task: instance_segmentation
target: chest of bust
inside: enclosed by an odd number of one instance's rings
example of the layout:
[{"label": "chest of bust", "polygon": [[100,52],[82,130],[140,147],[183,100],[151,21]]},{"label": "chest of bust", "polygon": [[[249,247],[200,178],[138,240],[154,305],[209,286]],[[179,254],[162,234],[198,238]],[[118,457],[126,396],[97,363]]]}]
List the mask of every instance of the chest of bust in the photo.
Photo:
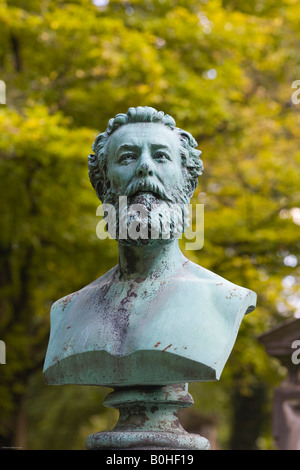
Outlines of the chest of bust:
[{"label": "chest of bust", "polygon": [[232,285],[217,284],[207,280],[173,278],[162,282],[154,280],[145,282],[117,282],[99,285],[91,291],[83,291],[70,302],[64,312],[58,313],[55,317],[59,323],[51,347],[53,356],[60,360],[87,352],[104,351],[114,357],[124,357],[139,351],[149,351],[166,353],[188,360],[210,365],[217,364],[220,358],[226,357],[235,340],[238,329],[249,303],[244,289],[236,288]]}]

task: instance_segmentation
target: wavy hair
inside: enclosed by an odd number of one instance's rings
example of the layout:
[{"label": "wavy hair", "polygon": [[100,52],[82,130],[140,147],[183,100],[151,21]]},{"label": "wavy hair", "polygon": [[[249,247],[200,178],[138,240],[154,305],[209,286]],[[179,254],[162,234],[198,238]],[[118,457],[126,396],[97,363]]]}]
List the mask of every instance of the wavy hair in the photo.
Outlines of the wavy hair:
[{"label": "wavy hair", "polygon": [[179,136],[180,142],[180,152],[183,166],[186,170],[185,175],[187,197],[190,199],[197,186],[199,177],[202,173],[203,169],[203,163],[199,156],[203,153],[195,148],[199,145],[189,132],[176,127],[175,120],[170,116],[151,107],[139,107],[134,108],[130,107],[126,114],[120,113],[109,120],[106,131],[97,136],[92,146],[94,153],[89,155],[88,159],[89,177],[92,185],[95,190],[98,197],[102,202],[106,202],[106,197],[110,190],[110,184],[107,177],[107,156],[108,143],[110,136],[121,126],[132,123],[145,123],[145,122],[162,124],[167,126]]}]

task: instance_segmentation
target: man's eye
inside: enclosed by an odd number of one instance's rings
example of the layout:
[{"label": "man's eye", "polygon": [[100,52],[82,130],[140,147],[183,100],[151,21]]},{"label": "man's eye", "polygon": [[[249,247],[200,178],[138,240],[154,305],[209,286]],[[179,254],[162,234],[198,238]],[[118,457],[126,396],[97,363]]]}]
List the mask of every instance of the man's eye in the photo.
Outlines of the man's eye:
[{"label": "man's eye", "polygon": [[129,163],[134,160],[136,159],[136,155],[132,153],[127,153],[129,154],[123,154],[119,159],[119,163],[125,164]]},{"label": "man's eye", "polygon": [[164,152],[158,151],[160,152],[156,152],[154,156],[154,159],[161,161],[170,160],[170,157]]}]

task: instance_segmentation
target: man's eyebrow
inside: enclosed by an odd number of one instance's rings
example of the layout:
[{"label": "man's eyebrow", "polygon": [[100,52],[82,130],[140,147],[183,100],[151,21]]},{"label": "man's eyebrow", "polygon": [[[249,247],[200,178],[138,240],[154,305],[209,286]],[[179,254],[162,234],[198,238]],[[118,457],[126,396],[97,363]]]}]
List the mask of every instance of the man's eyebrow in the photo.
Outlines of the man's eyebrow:
[{"label": "man's eyebrow", "polygon": [[121,144],[116,150],[116,153],[120,151],[121,150],[125,149],[126,150],[132,150],[137,148],[139,146],[133,143],[129,144],[130,143],[123,143],[125,144]]},{"label": "man's eyebrow", "polygon": [[172,153],[172,150],[170,146],[166,144],[158,143],[159,144],[152,143],[154,144],[150,144],[152,150],[168,150],[169,153]]},{"label": "man's eyebrow", "polygon": [[167,144],[159,143],[155,143],[151,144],[151,148],[152,147],[155,149],[164,149],[171,150],[171,149]]},{"label": "man's eyebrow", "polygon": [[[140,145],[133,142],[131,143],[124,143],[119,145],[121,146],[118,146],[115,152],[115,155],[117,155],[120,151],[125,150],[133,151],[136,150],[140,150]],[[171,152],[171,149],[169,145],[162,143],[154,143],[156,142],[152,143],[151,142],[150,146],[153,150],[162,149],[169,150],[167,151]]]}]

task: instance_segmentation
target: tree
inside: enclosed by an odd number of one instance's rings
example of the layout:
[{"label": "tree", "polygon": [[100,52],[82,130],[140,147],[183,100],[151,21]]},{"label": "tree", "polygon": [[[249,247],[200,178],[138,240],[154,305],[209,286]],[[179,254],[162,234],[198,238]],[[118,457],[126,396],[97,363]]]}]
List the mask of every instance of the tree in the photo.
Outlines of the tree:
[{"label": "tree", "polygon": [[[205,168],[193,200],[205,204],[205,242],[202,250],[186,253],[187,257],[234,282],[258,292],[258,309],[244,319],[236,345],[218,384],[194,384],[191,388],[197,407],[213,411],[234,423],[243,419],[239,432],[243,447],[256,448],[258,438],[267,434],[264,428],[255,428],[246,436],[248,418],[239,414],[241,399],[255,402],[257,415],[270,413],[267,402],[274,384],[281,374],[277,364],[266,357],[256,338],[261,332],[297,311],[300,194],[298,173],[300,156],[298,147],[300,107],[291,102],[293,80],[300,79],[298,15],[300,7],[291,0],[244,3],[236,0],[214,0],[204,3],[194,0],[142,0],[123,1],[111,0],[105,7],[97,7],[89,0],[2,1],[0,5],[0,77],[7,85],[6,106],[1,105],[0,165],[2,229],[0,235],[1,264],[0,279],[0,337],[7,345],[7,364],[1,367],[1,432],[3,442],[16,442],[15,416],[23,417],[24,398],[32,421],[40,431],[43,425],[37,418],[32,404],[48,394],[39,380],[49,331],[49,308],[54,300],[87,284],[116,263],[116,247],[114,243],[97,240],[95,230],[97,201],[87,177],[87,158],[95,135],[105,129],[109,118],[131,106],[148,105],[161,109],[175,118],[178,126],[190,131],[199,142]],[[29,432],[29,447],[49,446],[48,435]],[[223,424],[222,446],[230,446],[236,431]],[[86,412],[91,417],[96,409],[94,405],[78,414],[77,429],[87,424]],[[95,404],[95,396],[92,390],[85,395]],[[61,448],[70,445],[61,438]]]}]

